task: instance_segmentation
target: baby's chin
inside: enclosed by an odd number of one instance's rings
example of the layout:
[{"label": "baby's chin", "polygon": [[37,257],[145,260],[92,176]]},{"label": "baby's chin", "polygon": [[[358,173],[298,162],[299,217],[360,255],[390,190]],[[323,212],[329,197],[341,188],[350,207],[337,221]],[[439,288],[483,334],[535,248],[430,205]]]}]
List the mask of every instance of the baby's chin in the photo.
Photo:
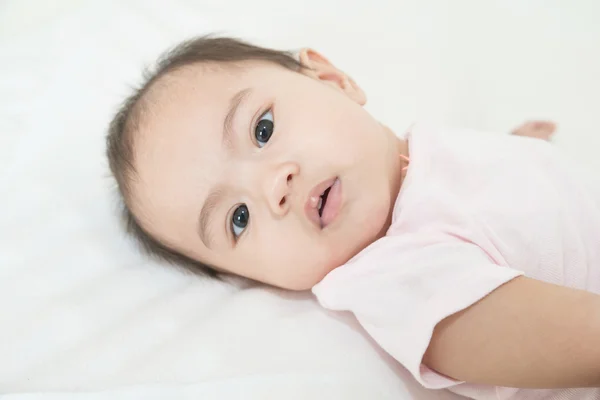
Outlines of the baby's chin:
[{"label": "baby's chin", "polygon": [[280,281],[276,286],[286,289],[296,291],[300,291],[309,290],[323,279],[332,271],[346,263],[351,257],[350,255],[344,257],[340,255],[330,254],[318,260],[314,260],[310,265],[304,265],[299,273],[296,273],[292,276],[287,277],[284,281]]},{"label": "baby's chin", "polygon": [[355,244],[351,247],[333,246],[324,254],[324,257],[310,265],[306,265],[301,274],[292,277],[285,282],[280,282],[277,286],[288,290],[299,291],[309,290],[323,279],[332,271],[343,266],[367,246],[376,240],[376,237],[371,240],[367,240],[365,244]]},{"label": "baby's chin", "polygon": [[339,236],[335,234],[328,239],[325,243],[321,243],[309,253],[317,256],[310,261],[309,265],[303,265],[301,274],[296,274],[278,285],[286,289],[297,291],[309,290],[321,281],[332,271],[341,267],[373,243],[385,235],[390,225],[391,215],[390,208],[383,203],[377,207],[373,207],[370,216],[361,221],[353,221],[352,226],[361,228],[348,230],[348,226],[340,227],[344,233]]}]

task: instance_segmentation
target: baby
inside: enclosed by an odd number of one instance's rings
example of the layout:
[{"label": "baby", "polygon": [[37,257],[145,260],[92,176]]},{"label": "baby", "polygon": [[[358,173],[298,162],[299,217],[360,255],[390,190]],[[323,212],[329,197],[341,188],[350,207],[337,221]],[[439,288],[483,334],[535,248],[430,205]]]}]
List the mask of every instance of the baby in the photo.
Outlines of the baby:
[{"label": "baby", "polygon": [[425,388],[445,388],[474,399],[599,399],[600,363],[600,198],[547,141],[522,136],[548,139],[555,127],[549,122],[526,123],[508,137],[468,131],[445,131],[416,123],[401,139],[362,108],[367,98],[356,82],[317,52],[306,48],[296,55],[254,46],[234,39],[203,37],[187,41],[166,54],[138,90],[126,100],[109,127],[107,155],[123,201],[123,214],[128,230],[150,254],[212,277],[232,274],[290,290],[313,290],[321,305],[332,310],[350,310],[378,344],[408,369]]}]

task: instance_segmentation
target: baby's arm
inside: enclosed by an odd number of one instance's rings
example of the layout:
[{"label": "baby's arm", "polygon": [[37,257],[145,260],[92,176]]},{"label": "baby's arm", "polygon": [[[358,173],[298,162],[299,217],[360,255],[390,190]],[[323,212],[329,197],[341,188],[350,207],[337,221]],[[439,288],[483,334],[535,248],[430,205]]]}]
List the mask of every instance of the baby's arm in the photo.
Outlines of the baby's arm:
[{"label": "baby's arm", "polygon": [[600,387],[600,296],[592,293],[554,285],[523,277],[519,277],[505,284],[471,307],[447,318],[438,324],[424,358],[424,364],[440,373],[461,381],[498,386],[533,388]]},{"label": "baby's arm", "polygon": [[556,125],[549,121],[530,121],[521,125],[513,130],[511,134],[518,136],[522,136],[536,138],[546,140],[550,140],[556,129]]}]

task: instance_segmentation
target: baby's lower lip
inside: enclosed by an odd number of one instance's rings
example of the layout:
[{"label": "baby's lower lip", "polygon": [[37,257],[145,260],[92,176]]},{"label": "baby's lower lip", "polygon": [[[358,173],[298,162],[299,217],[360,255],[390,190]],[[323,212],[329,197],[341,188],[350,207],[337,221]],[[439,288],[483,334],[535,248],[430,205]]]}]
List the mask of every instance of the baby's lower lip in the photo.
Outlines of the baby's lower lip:
[{"label": "baby's lower lip", "polygon": [[322,228],[324,228],[331,224],[337,217],[342,203],[342,187],[341,182],[338,177],[332,185],[328,195],[327,200],[324,207],[322,211],[321,220],[321,224]]}]

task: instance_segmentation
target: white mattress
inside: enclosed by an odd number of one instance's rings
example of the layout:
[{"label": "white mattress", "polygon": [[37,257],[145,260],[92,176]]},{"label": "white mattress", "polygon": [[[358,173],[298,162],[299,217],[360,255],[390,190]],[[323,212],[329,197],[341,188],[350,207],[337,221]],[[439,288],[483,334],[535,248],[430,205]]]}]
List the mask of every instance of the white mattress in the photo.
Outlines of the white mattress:
[{"label": "white mattress", "polygon": [[106,125],[117,104],[139,78],[142,65],[151,62],[162,49],[190,35],[214,31],[231,33],[269,45],[292,48],[309,45],[320,49],[363,84],[372,101],[370,111],[400,132],[417,116],[479,128],[505,130],[525,117],[554,117],[569,134],[558,138],[558,143],[593,165],[600,138],[590,134],[596,125],[600,84],[595,73],[600,70],[597,4],[592,1],[552,9],[537,2],[507,2],[485,9],[473,0],[451,8],[443,1],[370,2],[350,11],[348,3],[307,1],[291,6],[286,2],[219,2],[169,1],[92,2],[40,1],[4,1],[0,8],[0,392],[7,399],[151,398],[254,399],[451,399],[451,394],[421,390],[404,370],[374,346],[349,315],[332,315],[320,309],[309,294],[292,294],[248,284],[223,284],[185,275],[170,267],[143,259],[116,225],[103,144]]}]

